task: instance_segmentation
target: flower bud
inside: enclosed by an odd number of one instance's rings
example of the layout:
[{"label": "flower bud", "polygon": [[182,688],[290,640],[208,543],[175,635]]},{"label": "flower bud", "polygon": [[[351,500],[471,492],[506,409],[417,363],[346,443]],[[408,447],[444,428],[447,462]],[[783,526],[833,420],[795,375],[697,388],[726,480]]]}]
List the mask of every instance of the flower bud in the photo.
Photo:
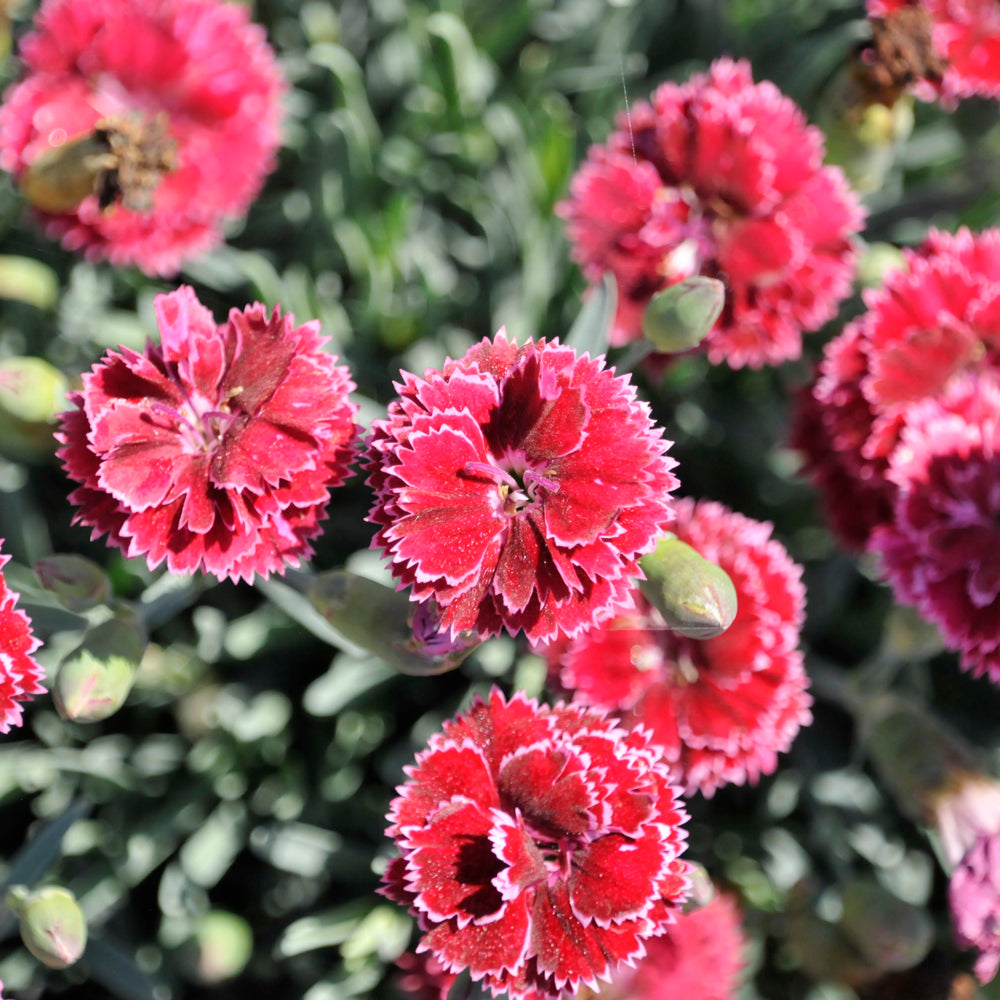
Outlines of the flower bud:
[{"label": "flower bud", "polygon": [[708,334],[721,314],[725,301],[725,286],[717,279],[696,275],[662,290],[653,296],[644,313],[642,323],[643,334],[657,350],[666,353],[682,352],[697,346]]},{"label": "flower bud", "polygon": [[48,967],[56,969],[66,968],[77,962],[84,953],[87,940],[87,928],[84,916],[73,894],[61,886],[48,886],[30,893],[24,886],[15,886],[9,892],[7,903],[19,917],[22,940],[31,954]]},{"label": "flower bud", "polygon": [[96,124],[93,131],[45,151],[26,168],[19,178],[20,191],[35,208],[58,214],[72,212],[91,194],[96,195],[99,208],[106,209],[118,202],[131,212],[149,212],[153,206],[153,195],[162,175],[176,168],[175,141],[169,134],[168,117],[164,112],[148,117],[138,112],[104,118]]},{"label": "flower bud", "polygon": [[934,941],[934,925],[927,911],[903,901],[875,881],[855,879],[843,889],[841,927],[847,937],[879,972],[900,971],[915,966],[927,955]]},{"label": "flower bud", "polygon": [[65,406],[67,383],[63,375],[43,359],[32,357],[12,357],[0,361],[0,451],[17,460],[30,459],[51,453],[53,449],[52,424],[56,416]]},{"label": "flower bud", "polygon": [[647,579],[638,584],[644,595],[655,607],[670,628],[684,637],[702,640],[713,638],[723,633],[732,624],[737,612],[737,595],[734,585],[725,571],[699,554],[694,548],[668,533],[660,541],[655,551],[643,557],[640,563]]},{"label": "flower bud", "polygon": [[901,87],[888,90],[872,86],[870,75],[873,62],[863,57],[855,57],[832,81],[825,94],[819,123],[825,133],[827,152],[826,161],[842,167],[856,191],[868,193],[879,188],[893,168],[898,150],[909,136],[914,126],[913,100]]},{"label": "flower bud", "polygon": [[937,801],[950,796],[950,790],[963,783],[965,777],[979,772],[973,750],[947,727],[919,706],[893,701],[883,710],[871,726],[866,743],[867,749],[884,783],[893,794],[902,810],[919,822],[934,822]]},{"label": "flower bud", "polygon": [[1000,865],[1000,784],[977,765],[974,750],[958,735],[918,707],[896,703],[873,724],[867,747],[883,778],[905,812],[935,828],[950,876],[949,901],[957,944],[980,950],[974,968],[981,982],[987,982],[1000,971],[1000,886],[995,875]]},{"label": "flower bud", "polygon": [[53,688],[53,697],[58,712],[65,719],[80,722],[100,721],[114,714],[124,703],[131,689],[137,668],[145,647],[145,639],[135,624],[120,618],[113,618],[89,630],[80,646],[62,661]]},{"label": "flower bud", "polygon": [[43,310],[48,309],[55,303],[59,290],[58,278],[52,268],[32,258],[10,255],[0,255],[0,299],[22,302]]},{"label": "flower bud", "polygon": [[413,604],[405,594],[366,578],[343,570],[337,570],[315,577],[309,591],[310,600],[331,625],[348,640],[372,652],[403,674],[430,675],[446,672],[457,667],[480,642],[477,636],[463,634],[455,639],[439,630],[437,611],[432,602]]},{"label": "flower bud", "polygon": [[97,189],[100,177],[113,163],[108,144],[104,136],[96,131],[81,136],[46,151],[31,163],[21,176],[19,183],[22,194],[30,204],[43,211],[58,214],[71,211]]},{"label": "flower bud", "polygon": [[887,275],[891,272],[905,267],[905,258],[901,250],[891,244],[884,242],[874,242],[866,245],[858,261],[858,279],[863,287],[878,288],[882,286]]},{"label": "flower bud", "polygon": [[200,916],[196,923],[191,957],[194,963],[194,972],[200,981],[207,984],[220,983],[239,975],[250,960],[253,950],[253,934],[249,922],[237,915],[226,911],[214,910]]},{"label": "flower bud", "polygon": [[93,561],[74,554],[57,554],[39,559],[34,565],[34,570],[43,587],[52,593],[66,609],[76,612],[82,612],[106,603],[111,595],[111,583],[104,571]]}]

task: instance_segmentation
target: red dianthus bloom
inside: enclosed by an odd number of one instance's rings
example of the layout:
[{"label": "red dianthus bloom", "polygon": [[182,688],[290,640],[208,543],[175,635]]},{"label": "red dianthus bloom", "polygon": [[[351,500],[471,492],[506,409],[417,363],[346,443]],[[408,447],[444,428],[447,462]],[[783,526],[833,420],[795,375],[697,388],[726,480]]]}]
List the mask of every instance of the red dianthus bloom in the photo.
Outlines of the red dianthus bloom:
[{"label": "red dianthus bloom", "polygon": [[446,971],[434,954],[427,952],[420,954],[407,952],[398,957],[395,964],[401,973],[396,978],[396,983],[400,992],[414,1000],[447,1000],[451,989],[457,978],[457,974]]},{"label": "red dianthus bloom", "polygon": [[[9,590],[3,575],[0,571],[0,732],[8,733],[12,726],[19,726],[22,722],[22,702],[28,700],[33,696],[45,692],[41,682],[44,676],[44,671],[31,654],[40,646],[39,640],[33,636],[28,615],[15,607],[19,595]],[[10,556],[0,555],[0,570],[9,560]]]},{"label": "red dianthus bloom", "polygon": [[874,530],[870,547],[881,555],[883,567],[898,598],[917,607],[923,616],[938,626],[949,646],[960,651],[962,667],[1000,683],[1000,386],[992,375],[967,376],[953,382],[942,396],[910,407],[898,446],[891,457],[888,477],[897,487],[892,521]]},{"label": "red dianthus bloom", "polygon": [[0,166],[20,177],[39,157],[101,126],[114,122],[130,131],[164,127],[171,164],[151,194],[151,202],[140,210],[117,204],[103,208],[98,193],[89,194],[71,210],[41,213],[50,234],[61,238],[65,247],[117,265],[134,264],[151,274],[173,274],[184,260],[219,242],[224,221],[243,215],[272,168],[280,141],[280,97],[285,87],[262,27],[249,23],[246,5],[215,0],[45,0],[20,50],[27,76],[7,92],[0,115]]},{"label": "red dianthus bloom", "polygon": [[664,764],[644,731],[624,732],[600,714],[571,706],[544,707],[518,693],[508,701],[495,688],[487,702],[477,699],[468,712],[449,722],[417,758],[391,807],[389,834],[397,840],[403,855],[389,864],[384,894],[411,907],[425,932],[417,952],[432,952],[447,972],[467,970],[495,994],[508,991],[513,998],[557,997],[610,976],[614,969],[643,957],[645,939],[663,932],[676,918],[676,909],[689,893],[687,864],[678,858],[685,844],[684,815]]},{"label": "red dianthus bloom", "polygon": [[615,976],[611,984],[598,993],[599,1000],[678,1000],[683,997],[701,1000],[733,1000],[737,992],[739,975],[744,965],[742,952],[745,944],[737,908],[731,898],[719,895],[703,907],[681,914],[665,934],[647,942],[647,955],[634,969],[624,970]]},{"label": "red dianthus bloom", "polygon": [[861,550],[865,547],[875,526],[890,519],[894,488],[885,476],[889,464],[884,456],[866,457],[864,447],[872,430],[874,413],[860,386],[867,369],[863,325],[853,322],[836,338],[828,343],[814,384],[802,391],[791,436],[791,445],[804,454],[803,471],[812,478],[819,490],[825,513],[839,539],[851,549]]},{"label": "red dianthus bloom", "polygon": [[964,228],[954,235],[933,230],[919,250],[905,250],[906,267],[890,272],[882,288],[864,293],[868,311],[847,327],[829,346],[793,435],[793,443],[806,453],[806,469],[820,487],[835,530],[852,548],[866,547],[875,526],[891,521],[896,485],[887,475],[889,461],[913,404],[943,394],[954,379],[969,371],[1000,371],[1000,229],[974,235]]},{"label": "red dianthus bloom", "polygon": [[610,270],[618,282],[619,305],[611,341],[615,346],[640,337],[642,314],[654,293],[698,273],[723,280],[728,288],[725,310],[705,341],[711,363],[758,367],[800,356],[802,330],[814,330],[834,315],[838,302],[849,293],[855,265],[851,240],[864,216],[840,169],[822,166],[823,136],[807,123],[801,111],[770,82],[753,84],[749,63],[722,59],[684,85],[663,84],[649,103],[639,103],[620,122],[605,147],[595,146],[573,180],[569,199],[556,208],[566,220],[574,258],[594,283]]},{"label": "red dianthus bloom", "polygon": [[190,288],[184,287],[155,299],[161,345],[149,344],[144,355],[125,348],[108,354],[83,377],[83,391],[70,395],[77,408],[63,413],[59,455],[69,476],[81,484],[69,498],[80,507],[75,520],[93,527],[93,537],[105,534],[130,557],[145,555],[151,568],[165,560],[171,573],[188,573],[201,569],[220,578],[245,579],[282,571],[287,563],[312,554],[309,540],[319,534],[329,500],[328,489],[344,482],[356,452],[355,406],[347,397],[354,386],[346,369],[323,350],[318,321],[296,327],[292,316],[269,315],[260,303],[231,312],[227,323],[218,326]]},{"label": "red dianthus bloom", "polygon": [[874,18],[891,18],[893,14],[907,7],[917,7],[923,10],[930,21],[931,42],[937,55],[945,61],[946,66],[941,80],[920,79],[913,90],[921,99],[932,100],[939,96],[949,105],[954,105],[958,98],[977,96],[1000,98],[1000,9],[994,0],[867,0],[867,13]]},{"label": "red dianthus bloom", "polygon": [[485,339],[459,360],[419,377],[405,373],[387,418],[373,422],[367,462],[376,496],[369,519],[380,526],[372,545],[382,547],[401,586],[412,586],[413,601],[436,600],[442,630],[475,632],[482,637],[523,630],[532,642],[578,633],[630,605],[630,578],[641,575],[636,559],[651,549],[673,513],[669,493],[676,485],[666,443],[626,377],[618,377],[598,359],[577,356],[571,348],[543,341],[518,347],[500,332],[493,342]]},{"label": "red dianthus bloom", "polygon": [[636,610],[570,641],[550,646],[547,654],[555,683],[578,703],[618,711],[625,726],[643,725],[652,732],[688,793],[698,790],[709,796],[724,784],[754,782],[777,767],[777,754],[788,750],[801,725],[811,722],[808,682],[798,644],[804,613],[805,594],[800,569],[771,535],[771,524],[755,522],[714,502],[679,501],[676,522],[670,527],[677,537],[729,573],[737,593],[738,609],[734,622],[724,634],[709,640],[689,639],[667,629],[656,610],[637,592]]}]

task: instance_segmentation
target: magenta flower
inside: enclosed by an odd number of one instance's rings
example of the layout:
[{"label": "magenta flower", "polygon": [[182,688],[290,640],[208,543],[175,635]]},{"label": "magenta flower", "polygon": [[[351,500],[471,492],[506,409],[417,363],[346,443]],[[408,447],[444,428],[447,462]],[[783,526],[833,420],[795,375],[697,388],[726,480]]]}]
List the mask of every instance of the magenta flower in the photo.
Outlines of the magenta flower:
[{"label": "magenta flower", "polygon": [[1000,969],[1000,831],[990,836],[980,837],[964,856],[952,876],[949,889],[949,895],[955,936],[959,946],[979,948],[980,954],[975,963],[975,972],[982,984],[991,981]]},{"label": "magenta flower", "polygon": [[799,568],[771,535],[771,524],[755,522],[716,503],[684,500],[677,504],[677,521],[670,527],[677,537],[729,573],[737,593],[738,609],[734,622],[724,634],[709,640],[687,639],[667,629],[655,609],[637,593],[636,610],[568,641],[549,646],[547,654],[555,683],[579,704],[618,712],[626,728],[640,724],[650,730],[688,793],[698,790],[709,797],[723,784],[753,782],[776,769],[778,753],[788,750],[801,725],[811,722],[808,682],[798,644],[804,616],[805,593]]},{"label": "magenta flower", "polygon": [[200,569],[221,578],[250,580],[256,572],[265,577],[312,553],[309,540],[319,534],[329,500],[328,489],[344,482],[356,452],[355,406],[347,397],[354,386],[345,367],[324,351],[317,321],[296,328],[293,318],[256,304],[230,313],[227,323],[218,326],[188,286],[154,300],[162,344],[148,345],[144,356],[126,348],[108,354],[83,377],[83,390],[70,396],[77,408],[62,414],[59,455],[70,478],[81,484],[69,497],[80,508],[75,520],[93,528],[92,537],[105,534],[130,557],[145,555],[151,568],[165,560],[171,573],[190,573]]},{"label": "magenta flower", "polygon": [[935,54],[944,62],[944,72],[940,78],[923,77],[915,82],[914,91],[924,101],[940,97],[947,106],[954,106],[959,98],[978,96],[1000,98],[1000,10],[994,0],[866,0],[869,17],[891,20],[902,10],[916,9],[922,12]]},{"label": "magenta flower", "polygon": [[954,379],[944,395],[911,406],[887,475],[897,488],[893,520],[875,529],[870,547],[881,555],[882,565],[899,600],[915,605],[924,617],[938,626],[949,646],[960,651],[962,667],[1000,683],[1000,386],[992,374]]},{"label": "magenta flower", "polygon": [[52,236],[60,237],[65,247],[117,265],[134,264],[151,274],[174,274],[182,262],[219,242],[223,223],[244,214],[273,166],[280,139],[280,98],[285,86],[262,28],[249,22],[246,5],[210,0],[45,0],[20,48],[26,76],[6,93],[0,116],[0,165],[26,183],[26,171],[81,137],[97,134],[98,152],[106,160],[99,175],[77,192],[75,181],[37,191],[37,176],[25,188]]},{"label": "magenta flower", "polygon": [[432,953],[446,972],[468,971],[495,994],[505,990],[514,998],[557,997],[609,977],[619,965],[635,963],[644,953],[644,942],[672,924],[689,888],[686,863],[679,859],[686,838],[680,824],[686,819],[666,770],[644,731],[625,733],[600,714],[561,704],[549,709],[518,694],[508,701],[495,688],[486,702],[476,699],[468,712],[451,721],[417,758],[391,807],[389,832],[403,852],[386,871],[384,895],[411,907],[424,933],[417,951]]},{"label": "magenta flower", "polygon": [[610,271],[618,281],[619,303],[611,343],[617,345],[640,338],[642,315],[653,293],[697,274],[724,280],[728,291],[725,309],[705,342],[711,363],[756,367],[799,357],[802,331],[815,330],[834,315],[839,301],[849,293],[855,267],[852,240],[864,216],[840,169],[823,166],[823,133],[808,125],[797,106],[769,83],[753,84],[749,63],[722,59],[684,85],[663,84],[648,103],[641,102],[622,118],[605,147],[593,147],[571,185],[570,198],[556,209],[566,220],[574,257],[592,283]]},{"label": "magenta flower", "polygon": [[705,906],[681,914],[665,933],[647,942],[647,954],[633,969],[624,969],[613,978],[611,985],[599,991],[600,1000],[678,1000],[683,997],[701,1000],[732,1000],[736,995],[740,973],[744,966],[743,952],[745,945],[738,908],[729,896],[719,895]]},{"label": "magenta flower", "polygon": [[897,445],[912,404],[941,395],[954,380],[969,372],[1000,370],[1000,229],[974,235],[964,228],[954,235],[933,230],[919,250],[905,252],[906,267],[889,273],[882,288],[864,293],[868,311],[848,326],[828,347],[811,394],[814,400],[803,408],[792,440],[807,456],[806,469],[821,489],[834,529],[852,548],[866,547],[876,525],[891,521],[896,486],[888,476],[889,458]]},{"label": "magenta flower", "polygon": [[814,384],[802,392],[791,436],[792,445],[804,454],[803,471],[811,477],[819,490],[825,513],[836,535],[849,549],[864,550],[875,526],[890,519],[894,488],[886,478],[888,463],[885,456],[869,456],[865,448],[875,418],[872,407],[861,390],[868,364],[862,324],[848,324],[841,335],[828,343]]},{"label": "magenta flower", "polygon": [[[31,654],[40,646],[39,640],[33,636],[28,616],[16,607],[18,595],[9,589],[1,571],[0,573],[0,732],[8,733],[12,727],[21,725],[23,712],[21,703],[44,691],[41,681],[44,677],[44,671]],[[9,560],[10,556],[0,555],[0,571]]]},{"label": "magenta flower", "polygon": [[485,339],[460,359],[419,377],[405,373],[387,418],[373,422],[367,461],[376,497],[369,519],[380,526],[372,545],[382,547],[401,586],[411,586],[413,601],[436,600],[442,629],[488,636],[523,630],[532,642],[576,634],[631,604],[629,577],[640,576],[636,558],[650,550],[672,515],[669,493],[677,485],[665,442],[627,379],[605,369],[602,358],[577,357],[572,349],[544,340],[517,348],[501,331],[492,343]]},{"label": "magenta flower", "polygon": [[975,964],[976,975],[984,984],[995,977],[1000,967],[1000,785],[987,776],[973,772],[959,772],[934,798],[931,813],[938,830],[947,865],[952,870],[949,893],[954,933],[959,946],[979,948],[980,954]]}]

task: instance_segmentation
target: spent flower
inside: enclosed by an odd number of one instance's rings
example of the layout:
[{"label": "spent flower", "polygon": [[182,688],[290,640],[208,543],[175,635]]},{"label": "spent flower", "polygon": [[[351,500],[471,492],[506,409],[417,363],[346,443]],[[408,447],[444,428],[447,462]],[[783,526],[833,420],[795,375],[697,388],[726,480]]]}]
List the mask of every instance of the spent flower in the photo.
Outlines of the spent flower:
[{"label": "spent flower", "polygon": [[[958,99],[975,96],[1000,98],[1000,10],[994,0],[867,0],[867,10],[878,30],[893,37],[896,57],[903,56],[908,67],[915,94],[923,100],[941,99],[946,107],[954,107]],[[930,42],[930,52],[925,51]]]}]

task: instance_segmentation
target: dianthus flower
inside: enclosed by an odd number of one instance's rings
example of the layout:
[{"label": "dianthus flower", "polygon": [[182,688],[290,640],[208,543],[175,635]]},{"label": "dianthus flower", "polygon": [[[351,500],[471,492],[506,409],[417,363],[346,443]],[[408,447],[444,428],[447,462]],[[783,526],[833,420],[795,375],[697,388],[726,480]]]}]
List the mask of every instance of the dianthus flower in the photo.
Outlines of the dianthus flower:
[{"label": "dianthus flower", "polygon": [[751,520],[714,502],[679,501],[672,533],[729,574],[738,595],[737,616],[728,630],[713,640],[689,639],[667,629],[657,611],[637,592],[635,611],[571,640],[548,647],[547,656],[555,683],[579,704],[616,711],[627,728],[640,724],[650,730],[689,793],[697,789],[710,796],[723,784],[753,782],[776,769],[778,753],[788,750],[801,725],[810,722],[808,683],[798,642],[803,619],[805,594],[800,569],[771,535],[772,525]]},{"label": "dianthus flower", "polygon": [[961,947],[976,947],[981,952],[975,963],[975,973],[982,984],[991,981],[1000,969],[1000,831],[991,835],[979,837],[963,857],[951,878],[949,894],[955,937]]},{"label": "dianthus flower", "polygon": [[0,166],[17,176],[28,198],[39,211],[49,234],[60,238],[66,248],[119,265],[134,264],[151,274],[173,274],[183,261],[220,241],[222,224],[245,213],[272,168],[280,141],[280,98],[285,86],[262,28],[249,22],[246,5],[210,0],[45,0],[19,50],[27,71],[24,79],[7,92],[0,115]]},{"label": "dianthus flower", "polygon": [[960,651],[962,666],[977,676],[984,674],[1000,684],[1000,387],[992,375],[968,376],[953,382],[942,396],[911,407],[887,475],[897,488],[892,521],[875,529],[870,545],[879,555],[897,598],[920,609],[921,615],[938,626],[949,646]]},{"label": "dianthus flower", "polygon": [[487,636],[523,630],[532,642],[578,633],[630,604],[630,577],[641,576],[636,559],[651,549],[673,513],[669,493],[676,485],[662,435],[626,377],[617,377],[599,358],[577,357],[573,349],[543,340],[518,347],[500,332],[492,342],[485,339],[459,359],[418,377],[405,372],[387,419],[373,421],[367,463],[376,497],[369,519],[380,526],[372,545],[382,547],[401,586],[412,586],[413,601],[436,600],[441,629]]},{"label": "dianthus flower", "polygon": [[964,228],[954,235],[933,230],[919,250],[904,250],[905,267],[889,272],[881,289],[865,291],[866,311],[829,344],[811,393],[814,400],[803,408],[792,441],[807,454],[806,469],[822,489],[835,531],[855,549],[866,546],[876,525],[891,521],[896,486],[888,476],[889,461],[913,404],[942,394],[953,380],[970,371],[1000,371],[1000,229],[974,235]]},{"label": "dianthus flower", "polygon": [[835,533],[847,547],[857,550],[864,549],[875,526],[890,519],[894,488],[886,478],[888,463],[885,456],[866,457],[864,447],[872,430],[874,414],[861,389],[862,379],[867,371],[863,325],[855,323],[848,325],[841,335],[828,343],[814,384],[802,392],[791,435],[791,445],[803,453],[803,471],[812,478],[819,491],[825,513]]},{"label": "dianthus flower", "polygon": [[992,979],[1000,968],[1000,784],[980,768],[976,749],[924,709],[905,702],[883,698],[884,708],[877,707],[866,723],[868,752],[885,784],[905,812],[936,829],[946,871],[950,872],[950,902],[955,938],[962,947],[976,947],[981,951],[974,969],[982,983]]},{"label": "dianthus flower", "polygon": [[681,914],[666,933],[647,942],[646,956],[632,969],[626,969],[617,974],[610,985],[601,989],[594,1000],[677,1000],[681,998],[697,998],[701,1000],[734,1000],[738,986],[738,977],[744,965],[742,953],[745,943],[741,929],[739,912],[730,897],[719,895],[705,906]]},{"label": "dianthus flower", "polygon": [[770,82],[753,84],[749,63],[722,59],[684,85],[663,84],[649,103],[641,102],[619,121],[606,146],[593,146],[557,211],[566,219],[574,257],[593,283],[610,271],[618,283],[618,309],[611,341],[615,346],[640,337],[643,311],[654,293],[696,274],[722,279],[728,288],[725,309],[705,341],[710,362],[755,367],[800,356],[802,330],[814,330],[834,315],[838,302],[849,293],[855,265],[851,238],[861,225],[863,214],[840,169],[822,166],[824,142],[820,130],[807,125],[802,112]]},{"label": "dianthus flower", "polygon": [[[1000,10],[994,0],[867,0],[867,11],[870,17],[890,25],[901,20],[901,14],[910,14],[903,22],[903,32],[913,32],[913,12],[917,12],[924,23],[919,30],[929,33],[935,56],[943,63],[943,73],[923,74],[919,65],[913,67],[917,76],[913,89],[921,99],[930,100],[940,97],[946,105],[953,106],[959,98],[978,96],[1000,98]],[[920,38],[909,40],[904,35],[898,47],[902,53],[922,43]]]},{"label": "dianthus flower", "polygon": [[508,701],[495,688],[487,701],[476,699],[468,712],[447,723],[416,760],[391,807],[389,832],[403,853],[389,864],[384,894],[414,910],[424,934],[417,951],[433,953],[446,972],[468,971],[495,994],[508,990],[512,998],[558,997],[609,976],[621,964],[632,964],[644,954],[644,941],[666,930],[689,891],[687,864],[678,858],[684,846],[684,812],[647,732],[624,732],[600,713],[560,704],[548,709],[518,693]]},{"label": "dianthus flower", "polygon": [[395,964],[400,973],[396,978],[396,984],[400,992],[413,1000],[447,1000],[451,989],[457,978],[457,974],[448,972],[433,953],[426,952],[421,954],[406,952],[397,959]]},{"label": "dianthus flower", "polygon": [[219,326],[189,287],[155,298],[161,344],[149,344],[144,355],[125,348],[110,352],[83,377],[83,389],[70,397],[76,408],[63,413],[59,455],[69,476],[81,485],[69,497],[80,509],[75,520],[93,528],[93,537],[105,534],[130,557],[145,555],[151,568],[165,560],[171,573],[189,573],[201,569],[220,578],[251,580],[255,573],[266,576],[311,553],[309,540],[319,533],[329,499],[328,489],[343,483],[356,452],[355,406],[347,397],[354,387],[345,368],[323,350],[318,321],[296,327],[292,316],[269,315],[262,304],[231,311],[227,322]]},{"label": "dianthus flower", "polygon": [[[28,616],[16,607],[18,595],[9,589],[1,571],[0,573],[0,732],[8,733],[12,727],[21,725],[23,712],[21,703],[45,691],[41,683],[45,672],[31,654],[40,646],[39,640],[33,636]],[[10,556],[0,555],[0,571],[9,560]]]},{"label": "dianthus flower", "polygon": [[946,863],[951,872],[949,895],[955,939],[961,947],[975,947],[981,951],[974,968],[979,981],[986,983],[995,977],[1000,967],[1000,786],[987,775],[973,772],[952,774],[949,784],[935,797],[931,812],[939,834]]}]

